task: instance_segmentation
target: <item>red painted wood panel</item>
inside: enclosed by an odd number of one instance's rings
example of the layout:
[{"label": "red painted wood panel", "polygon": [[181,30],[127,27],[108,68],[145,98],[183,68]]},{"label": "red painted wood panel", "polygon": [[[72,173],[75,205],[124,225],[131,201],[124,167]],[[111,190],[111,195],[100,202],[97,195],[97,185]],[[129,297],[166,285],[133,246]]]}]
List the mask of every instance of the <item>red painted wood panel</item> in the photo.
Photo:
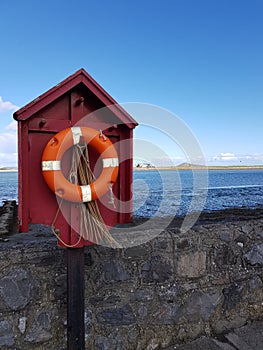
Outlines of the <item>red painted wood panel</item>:
[{"label": "red painted wood panel", "polygon": [[[27,232],[29,224],[34,223],[48,225],[52,224],[58,208],[58,202],[55,195],[47,186],[42,175],[41,164],[42,153],[49,140],[57,133],[66,128],[77,125],[92,127],[98,130],[102,129],[115,145],[117,150],[120,162],[118,179],[112,189],[117,199],[115,208],[109,204],[110,194],[108,193],[98,200],[99,207],[104,221],[109,227],[119,223],[130,223],[132,213],[131,196],[132,174],[132,130],[136,125],[135,121],[123,112],[121,108],[115,106],[108,110],[100,109],[111,101],[110,96],[95,82],[81,71],[66,80],[20,110],[14,114],[18,122],[19,184],[19,208],[20,232]],[[55,225],[63,241],[67,244],[74,244],[78,241],[79,211],[76,205],[69,202],[63,201],[62,206],[62,213],[58,214]],[[89,148],[89,154],[92,168],[98,177],[101,170],[101,162],[97,153]],[[64,175],[67,176],[71,154],[70,149],[62,160]],[[88,241],[81,240],[77,247],[89,244]]]}]

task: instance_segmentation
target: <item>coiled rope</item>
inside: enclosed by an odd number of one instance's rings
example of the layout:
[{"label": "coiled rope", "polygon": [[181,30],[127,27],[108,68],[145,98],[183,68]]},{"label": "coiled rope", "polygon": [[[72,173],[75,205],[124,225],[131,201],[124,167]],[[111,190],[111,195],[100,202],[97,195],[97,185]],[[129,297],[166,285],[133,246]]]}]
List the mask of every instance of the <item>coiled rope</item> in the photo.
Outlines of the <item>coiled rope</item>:
[{"label": "coiled rope", "polygon": [[[120,244],[113,238],[103,220],[98,207],[97,201],[92,201],[85,203],[78,203],[77,205],[80,211],[80,216],[79,237],[77,242],[73,245],[66,244],[61,238],[55,228],[55,224],[62,205],[63,199],[60,199],[57,211],[53,220],[51,227],[53,233],[56,237],[65,247],[72,248],[77,247],[82,238],[96,244],[104,244],[116,248],[121,248]],[[89,155],[87,145],[80,140],[80,143],[72,147],[72,159],[71,168],[69,172],[69,181],[75,184],[82,185],[87,185],[94,181],[95,177],[90,167]],[[112,190],[111,186],[109,189],[110,193],[110,198],[109,203],[115,206]]]}]

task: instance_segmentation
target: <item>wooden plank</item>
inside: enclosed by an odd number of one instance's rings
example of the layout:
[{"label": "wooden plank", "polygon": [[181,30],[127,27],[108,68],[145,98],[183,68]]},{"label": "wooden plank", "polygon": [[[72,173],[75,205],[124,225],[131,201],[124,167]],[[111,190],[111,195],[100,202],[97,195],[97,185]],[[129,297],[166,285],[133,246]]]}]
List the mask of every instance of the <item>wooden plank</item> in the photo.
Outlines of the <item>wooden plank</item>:
[{"label": "wooden plank", "polygon": [[70,120],[64,119],[66,120],[53,119],[47,118],[49,119],[35,117],[29,121],[29,130],[31,131],[35,131],[39,133],[42,132],[52,132],[57,133],[64,129],[65,129],[72,126],[72,124]]}]

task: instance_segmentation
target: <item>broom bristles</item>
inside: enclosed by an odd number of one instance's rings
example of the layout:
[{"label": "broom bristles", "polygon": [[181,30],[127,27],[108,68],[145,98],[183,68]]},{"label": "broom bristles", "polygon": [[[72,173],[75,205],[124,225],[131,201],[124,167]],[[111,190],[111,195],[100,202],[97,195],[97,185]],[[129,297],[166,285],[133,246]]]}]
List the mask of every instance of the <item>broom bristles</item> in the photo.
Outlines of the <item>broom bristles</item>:
[{"label": "broom bristles", "polygon": [[[112,237],[103,219],[99,210],[97,201],[92,201],[80,204],[80,230],[79,235],[84,239],[97,244],[110,245],[111,247],[120,248],[120,244]],[[95,177],[90,167],[88,151],[86,143],[85,145],[75,145],[73,148],[72,160],[72,164],[69,176],[72,182],[76,184],[83,185],[87,185],[94,181]]]}]

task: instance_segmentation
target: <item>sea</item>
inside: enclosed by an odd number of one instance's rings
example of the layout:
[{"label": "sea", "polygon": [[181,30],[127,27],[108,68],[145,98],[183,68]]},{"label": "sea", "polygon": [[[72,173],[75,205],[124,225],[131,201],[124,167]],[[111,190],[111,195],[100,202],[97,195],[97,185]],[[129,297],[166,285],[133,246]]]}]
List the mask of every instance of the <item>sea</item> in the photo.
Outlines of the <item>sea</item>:
[{"label": "sea", "polygon": [[[208,170],[154,170],[135,170],[133,174],[133,205],[135,217],[141,217],[185,215],[189,212],[198,211],[204,211],[208,212],[230,208],[256,208],[263,207],[263,170]],[[0,172],[0,205],[7,200],[18,200],[18,176],[17,172]]]},{"label": "sea", "polygon": [[263,170],[253,170],[248,170],[187,170],[163,170],[159,171],[151,170],[142,170],[134,171],[133,194],[133,199],[134,215],[143,217],[184,215],[190,212],[197,211],[204,211],[208,212],[230,208],[256,208],[263,207]]}]

